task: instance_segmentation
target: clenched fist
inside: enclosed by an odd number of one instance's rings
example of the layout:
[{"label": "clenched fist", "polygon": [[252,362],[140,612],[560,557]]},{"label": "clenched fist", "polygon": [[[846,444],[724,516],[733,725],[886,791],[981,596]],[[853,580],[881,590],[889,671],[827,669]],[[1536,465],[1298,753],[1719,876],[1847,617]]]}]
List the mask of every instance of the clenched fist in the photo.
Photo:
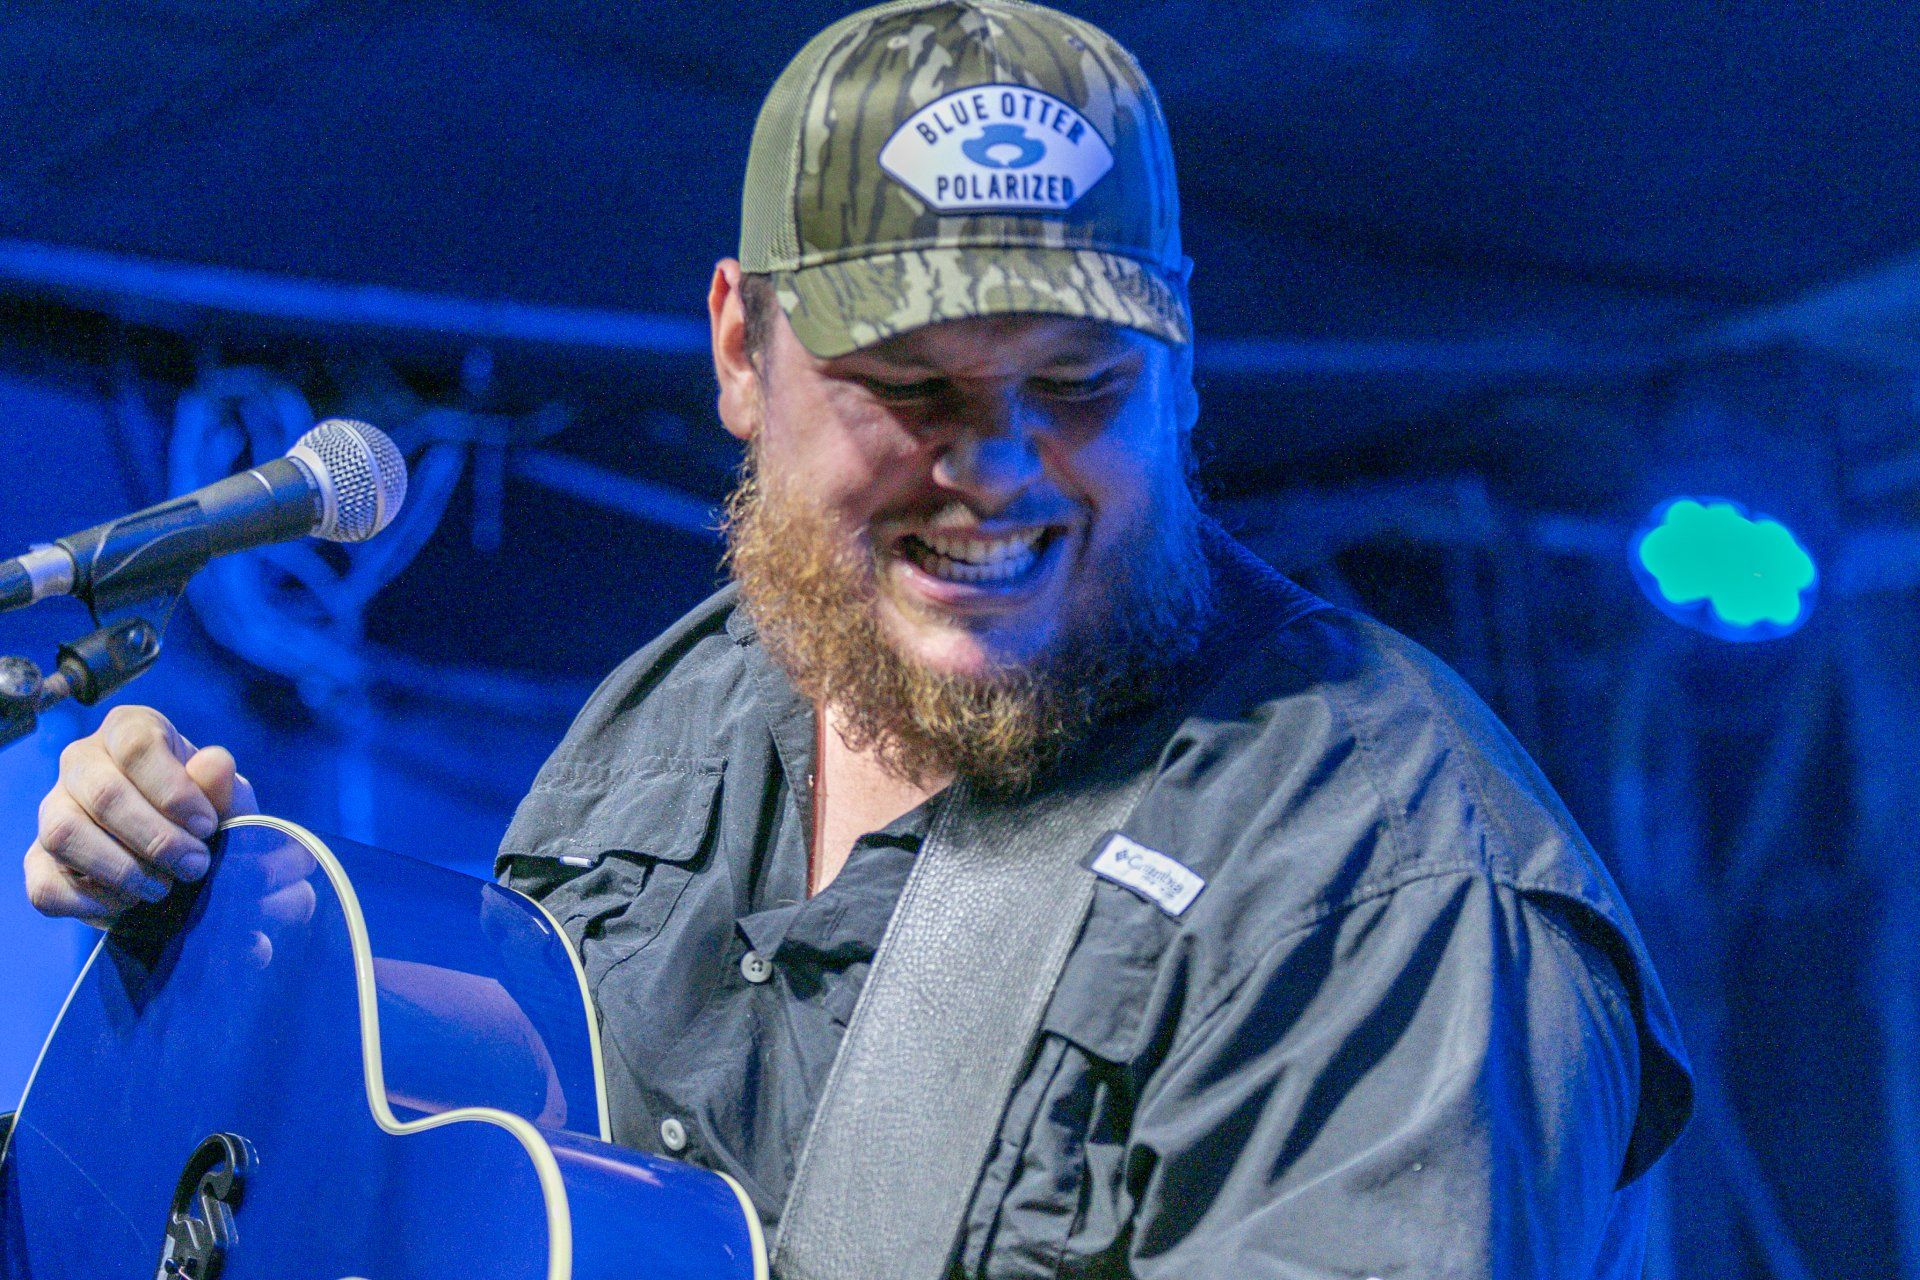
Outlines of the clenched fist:
[{"label": "clenched fist", "polygon": [[137,705],[111,709],[94,735],[72,742],[61,754],[58,781],[40,804],[37,838],[24,859],[26,890],[33,907],[47,915],[79,918],[104,928],[129,907],[163,898],[176,880],[197,881],[210,866],[206,840],[225,817],[257,812],[253,791],[224,747],[194,748],[159,711]]}]

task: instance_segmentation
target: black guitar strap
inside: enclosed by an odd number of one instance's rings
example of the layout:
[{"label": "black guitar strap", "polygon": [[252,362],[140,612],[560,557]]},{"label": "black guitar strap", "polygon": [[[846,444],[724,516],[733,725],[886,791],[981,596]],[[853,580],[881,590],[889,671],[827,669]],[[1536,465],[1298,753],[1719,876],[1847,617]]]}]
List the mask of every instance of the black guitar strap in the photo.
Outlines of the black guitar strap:
[{"label": "black guitar strap", "polygon": [[805,1142],[775,1242],[773,1268],[780,1280],[938,1280],[946,1274],[968,1204],[1064,963],[1077,940],[1093,897],[1095,878],[1082,864],[1099,837],[1121,826],[1147,788],[1172,716],[1152,715],[1069,769],[1065,784],[1024,799],[1003,801],[955,783],[933,824],[876,955]]}]

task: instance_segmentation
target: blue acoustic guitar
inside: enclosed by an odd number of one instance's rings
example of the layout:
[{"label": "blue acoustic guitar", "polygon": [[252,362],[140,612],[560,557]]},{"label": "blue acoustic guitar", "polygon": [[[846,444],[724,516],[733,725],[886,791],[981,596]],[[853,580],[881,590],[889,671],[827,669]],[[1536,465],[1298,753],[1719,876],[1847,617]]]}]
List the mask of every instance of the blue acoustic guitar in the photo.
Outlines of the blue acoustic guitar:
[{"label": "blue acoustic guitar", "polygon": [[36,1066],[0,1158],[0,1278],[31,1280],[767,1280],[759,1221],[739,1186],[720,1174],[610,1145],[596,1021],[579,962],[564,934],[537,903],[482,880],[255,816],[231,821],[217,840],[213,875],[120,925],[102,941],[73,989]]}]

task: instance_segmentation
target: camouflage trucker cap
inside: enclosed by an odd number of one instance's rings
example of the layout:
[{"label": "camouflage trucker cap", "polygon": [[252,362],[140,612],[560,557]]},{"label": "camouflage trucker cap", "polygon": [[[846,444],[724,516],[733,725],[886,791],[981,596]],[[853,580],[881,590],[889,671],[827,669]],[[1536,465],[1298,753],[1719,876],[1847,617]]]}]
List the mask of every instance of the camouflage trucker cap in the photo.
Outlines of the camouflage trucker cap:
[{"label": "camouflage trucker cap", "polygon": [[1090,317],[1135,328],[1180,345],[1192,340],[1175,176],[1165,121],[1153,88],[1126,49],[1090,23],[1023,0],[896,0],[846,16],[815,36],[784,70],[767,97],[754,130],[746,175],[740,257],[745,271],[769,274],[796,335],[813,354],[830,358],[931,322],[988,314],[1027,312]]}]

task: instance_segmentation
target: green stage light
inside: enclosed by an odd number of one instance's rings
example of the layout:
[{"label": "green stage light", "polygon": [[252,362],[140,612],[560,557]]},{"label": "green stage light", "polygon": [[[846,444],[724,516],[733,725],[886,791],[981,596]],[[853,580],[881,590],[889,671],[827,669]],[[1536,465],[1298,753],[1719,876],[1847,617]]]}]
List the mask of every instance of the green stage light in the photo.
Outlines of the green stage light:
[{"label": "green stage light", "polygon": [[1633,541],[1632,560],[1636,575],[1650,600],[1676,621],[1730,641],[1767,639],[1787,634],[1803,624],[1811,609],[1818,573],[1813,559],[1789,530],[1777,520],[1750,514],[1736,502],[1720,499],[1677,498],[1662,504]]}]

